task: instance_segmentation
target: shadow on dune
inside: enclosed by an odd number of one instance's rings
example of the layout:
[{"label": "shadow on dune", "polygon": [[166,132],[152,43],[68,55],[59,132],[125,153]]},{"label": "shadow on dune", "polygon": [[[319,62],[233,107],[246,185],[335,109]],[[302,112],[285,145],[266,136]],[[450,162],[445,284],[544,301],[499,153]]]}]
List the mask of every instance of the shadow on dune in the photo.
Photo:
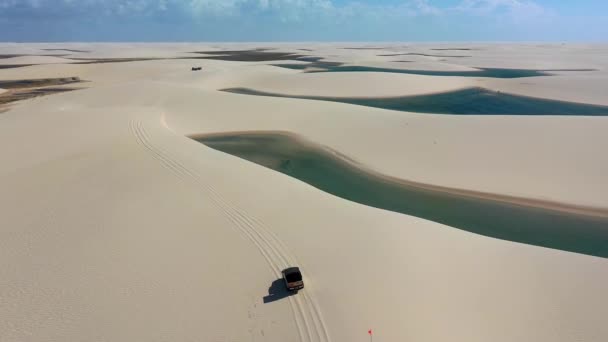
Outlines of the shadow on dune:
[{"label": "shadow on dune", "polygon": [[273,281],[271,285],[268,289],[268,295],[262,298],[264,303],[269,303],[283,299],[295,294],[289,291],[288,291],[282,278],[280,278]]}]

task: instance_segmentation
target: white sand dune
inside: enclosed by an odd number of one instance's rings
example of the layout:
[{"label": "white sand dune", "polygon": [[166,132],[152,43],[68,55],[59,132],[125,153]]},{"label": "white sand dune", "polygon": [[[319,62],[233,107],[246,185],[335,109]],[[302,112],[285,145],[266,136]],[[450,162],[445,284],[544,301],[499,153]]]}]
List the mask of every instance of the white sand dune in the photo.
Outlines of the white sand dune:
[{"label": "white sand dune", "polygon": [[236,87],[250,87],[260,91],[270,92],[288,95],[326,96],[347,97],[383,97],[417,95],[444,92],[475,86],[476,82],[472,79],[448,77],[442,77],[430,78],[426,76],[379,73],[342,72],[338,73],[299,73],[279,74],[269,71],[263,74],[231,84]]},{"label": "white sand dune", "polygon": [[519,95],[553,99],[558,100],[603,105],[608,105],[608,97],[605,90],[606,80],[608,74],[602,70],[595,72],[577,72],[574,76],[572,72],[566,72],[556,73],[558,76],[544,77],[540,77],[529,80],[525,80],[518,82],[509,82],[505,80],[495,79],[486,79],[480,82],[482,86],[490,89],[497,90]]},{"label": "white sand dune", "polygon": [[[93,65],[50,65],[0,70],[0,80],[70,76],[89,80],[88,89],[38,98],[15,104],[0,117],[0,341],[367,341],[367,329],[374,329],[374,341],[571,341],[602,342],[608,340],[608,296],[608,263],[606,259],[492,239],[428,221],[345,201],[284,175],[206,147],[186,137],[190,134],[246,130],[286,130],[332,147],[381,172],[406,179],[445,186],[553,200],[578,205],[608,206],[604,146],[608,146],[608,120],[603,117],[467,117],[402,113],[336,103],[248,96],[217,92],[222,87],[239,85],[286,92],[313,91],[327,95],[365,96],[365,86],[373,95],[444,91],[476,80],[381,74],[304,74],[256,63],[174,60]],[[283,267],[296,264],[302,268],[307,287],[297,295],[264,304],[263,298]],[[559,77],[543,79],[540,94],[561,97]],[[120,50],[121,45],[88,45],[98,55]],[[170,50],[170,45],[138,45],[141,54]],[[496,81],[499,86],[515,88],[522,79]],[[517,57],[517,51],[488,46],[499,50],[510,60]],[[176,52],[211,46],[175,45]],[[579,81],[579,99],[586,99],[585,81]],[[195,74],[188,69],[196,63],[204,70]],[[320,45],[311,48],[333,51],[339,49]],[[605,101],[595,92],[598,104]],[[360,50],[342,50],[354,55]]]}]

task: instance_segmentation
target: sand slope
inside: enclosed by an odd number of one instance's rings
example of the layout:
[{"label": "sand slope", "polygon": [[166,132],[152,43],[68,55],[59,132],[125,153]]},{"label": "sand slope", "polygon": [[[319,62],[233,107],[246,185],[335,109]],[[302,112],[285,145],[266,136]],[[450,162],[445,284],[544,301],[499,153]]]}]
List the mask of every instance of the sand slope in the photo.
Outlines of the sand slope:
[{"label": "sand slope", "polygon": [[[608,313],[608,262],[603,259],[486,238],[427,221],[344,201],[283,175],[208,148],[187,138],[186,134],[240,130],[279,129],[294,132],[341,151],[375,169],[396,176],[435,184],[560,200],[568,203],[608,206],[604,178],[607,162],[599,148],[606,145],[606,118],[458,117],[401,113],[323,102],[253,97],[217,92],[218,88],[238,82],[288,88],[295,72],[266,66],[248,67],[247,63],[204,61],[204,72],[190,73],[191,61],[157,61],[107,65],[28,67],[26,71],[0,70],[0,79],[60,76],[78,70],[77,76],[92,81],[89,89],[25,101],[0,114],[0,217],[0,341],[106,340],[117,341],[217,340],[288,341],[367,341],[367,330],[373,328],[376,341],[606,341],[608,329],[603,322]],[[306,290],[295,296],[264,304],[263,298],[282,267],[298,264],[305,273]],[[314,88],[336,80],[311,78],[301,83]],[[341,90],[361,94],[363,87],[344,84]],[[355,83],[364,74],[343,76],[342,83]],[[421,79],[399,74],[398,85]],[[445,89],[428,81],[424,90]],[[373,75],[381,83],[383,75]]]}]

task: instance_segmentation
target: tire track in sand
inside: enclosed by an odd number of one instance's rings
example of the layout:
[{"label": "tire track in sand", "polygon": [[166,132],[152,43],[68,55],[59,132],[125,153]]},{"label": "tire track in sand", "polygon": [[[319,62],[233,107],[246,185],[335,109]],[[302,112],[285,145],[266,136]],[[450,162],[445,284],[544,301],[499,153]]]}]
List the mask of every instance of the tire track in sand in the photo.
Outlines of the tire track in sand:
[{"label": "tire track in sand", "polygon": [[[208,182],[203,181],[201,176],[178,161],[171,157],[169,153],[153,143],[142,121],[132,119],[129,124],[130,130],[137,142],[167,169],[181,180],[193,182],[209,196],[213,203],[242,235],[252,242],[260,252],[276,276],[280,277],[282,269],[297,264],[296,259],[290,252],[285,244],[259,220],[249,215],[232,202],[227,199]],[[288,299],[301,342],[331,342],[326,324],[322,317],[320,307],[314,298],[305,290],[297,296],[290,296]]]}]

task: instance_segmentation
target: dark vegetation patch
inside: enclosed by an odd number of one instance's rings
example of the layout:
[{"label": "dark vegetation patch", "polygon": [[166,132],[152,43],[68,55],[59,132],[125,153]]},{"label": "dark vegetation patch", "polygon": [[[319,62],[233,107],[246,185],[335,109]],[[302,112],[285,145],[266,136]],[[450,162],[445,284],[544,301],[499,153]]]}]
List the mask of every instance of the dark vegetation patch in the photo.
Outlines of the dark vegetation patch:
[{"label": "dark vegetation patch", "polygon": [[20,101],[32,98],[72,91],[80,89],[81,88],[55,88],[49,87],[51,88],[28,89],[16,90],[12,90],[5,93],[0,94],[0,105],[4,105],[13,102]]},{"label": "dark vegetation patch", "polygon": [[27,55],[11,54],[0,54],[0,59],[5,59],[17,57],[25,56]]},{"label": "dark vegetation patch", "polygon": [[34,54],[0,54],[0,59],[5,59],[19,57],[37,56],[48,57],[62,57],[69,56],[66,54],[40,54],[42,55]]},{"label": "dark vegetation patch", "polygon": [[0,80],[0,88],[7,89],[15,89],[32,88],[63,85],[69,84],[78,83],[82,82],[79,77],[66,77],[64,78],[57,78],[35,79],[8,80]]},{"label": "dark vegetation patch", "polygon": [[66,77],[62,78],[32,79],[10,80],[0,80],[0,87],[9,91],[0,94],[0,105],[6,105],[6,104],[31,98],[71,91],[80,89],[82,88],[60,87],[56,87],[71,84],[80,83],[82,82],[79,77]]},{"label": "dark vegetation patch", "polygon": [[8,64],[6,65],[0,65],[0,69],[4,69],[17,68],[29,66],[35,65],[33,64]]}]

